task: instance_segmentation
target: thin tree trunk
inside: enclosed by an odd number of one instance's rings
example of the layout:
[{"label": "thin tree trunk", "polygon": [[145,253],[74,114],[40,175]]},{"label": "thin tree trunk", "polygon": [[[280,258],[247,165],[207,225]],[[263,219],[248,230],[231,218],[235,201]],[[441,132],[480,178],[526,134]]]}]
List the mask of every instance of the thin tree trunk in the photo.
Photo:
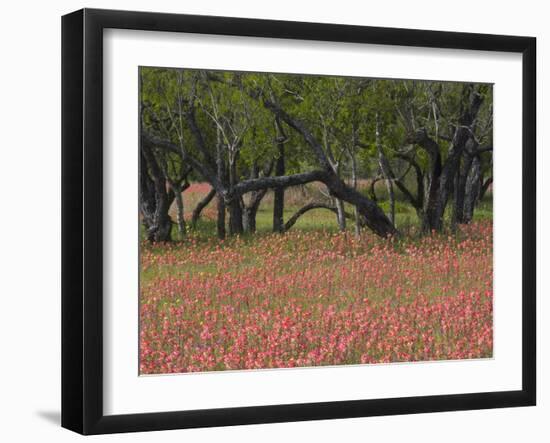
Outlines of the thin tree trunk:
[{"label": "thin tree trunk", "polygon": [[382,174],[384,178],[388,194],[389,202],[389,212],[388,216],[392,224],[395,225],[395,200],[393,184],[391,179],[391,175],[389,172],[389,168],[388,161],[384,154],[382,146],[380,128],[379,115],[377,112],[376,117],[376,148],[377,146],[379,164]]},{"label": "thin tree trunk", "polygon": [[[244,232],[243,221],[243,212],[240,199],[240,195],[236,195],[226,202],[229,212],[229,231],[230,235],[239,235]],[[229,188],[232,192],[237,182],[237,162],[238,152],[230,152],[229,157]]]},{"label": "thin tree trunk", "polygon": [[[224,196],[218,192],[217,195],[217,235],[219,239],[223,239],[226,237],[225,218],[226,207],[225,206]],[[219,128],[217,128],[216,157],[216,168],[217,178],[219,182],[225,184],[226,183],[225,178],[226,177],[224,163],[222,147],[221,142],[221,133]]]},{"label": "thin tree trunk", "polygon": [[182,194],[182,190],[179,186],[171,184],[171,187],[175,195],[175,199],[177,210],[177,220],[178,230],[180,237],[180,239],[184,239],[186,235],[186,225],[184,215],[184,204]]},{"label": "thin tree trunk", "polygon": [[267,193],[267,189],[262,190],[253,192],[248,205],[244,207],[243,212],[243,223],[244,231],[253,233],[256,232],[256,217],[262,200]]},{"label": "thin tree trunk", "polygon": [[203,199],[199,201],[192,213],[191,226],[196,229],[196,226],[203,210],[212,200],[217,193],[213,187]]},{"label": "thin tree trunk", "polygon": [[370,197],[373,202],[378,202],[378,198],[376,194],[376,188],[375,190],[376,184],[381,178],[382,177],[378,176],[373,178],[372,178],[371,182],[370,180],[369,194]]},{"label": "thin tree trunk", "polygon": [[243,227],[245,232],[253,233],[256,232],[256,212],[253,208],[249,207],[245,207],[243,211]]},{"label": "thin tree trunk", "polygon": [[453,199],[453,208],[451,216],[451,232],[456,233],[457,229],[458,220],[459,206],[460,203],[459,198],[459,188],[460,170],[458,169],[455,173],[453,184],[453,193],[452,191]]},{"label": "thin tree trunk", "polygon": [[243,213],[243,225],[244,231],[252,233],[256,232],[256,220],[257,212],[259,208],[259,205],[252,205],[244,208]]},{"label": "thin tree trunk", "polygon": [[343,201],[341,199],[337,198],[335,200],[335,204],[337,211],[337,219],[339,230],[343,232],[346,230],[346,220]]},{"label": "thin tree trunk", "polygon": [[225,220],[225,203],[222,196],[218,195],[217,198],[217,235],[219,239],[224,239],[226,235]]},{"label": "thin tree trunk", "polygon": [[[284,232],[284,205],[285,189],[283,186],[278,188],[274,189],[273,218],[273,232]],[[286,137],[284,133],[279,118],[276,119],[277,137],[277,143],[278,155],[275,166],[275,176],[284,176],[286,172],[285,163],[285,151],[284,142],[286,141]]]},{"label": "thin tree trunk", "polygon": [[479,158],[477,155],[473,160],[466,182],[464,205],[464,216],[463,223],[469,223],[472,221],[475,207],[480,198],[481,192],[481,163]]},{"label": "thin tree trunk", "polygon": [[390,182],[390,221],[397,227],[396,217],[395,212],[395,202],[394,187],[392,182]]},{"label": "thin tree trunk", "polygon": [[[437,207],[442,169],[442,159],[439,144],[429,137],[425,129],[419,129],[406,141],[417,144],[423,148],[428,155],[430,163],[428,172],[423,178],[423,183],[421,187],[424,191],[424,196],[422,200],[423,205],[422,210],[422,232],[426,234],[437,228],[436,227]],[[420,186],[421,176],[417,174],[417,181]]]},{"label": "thin tree trunk", "polygon": [[[357,192],[357,164],[355,156],[355,152],[350,153],[352,168],[352,188]],[[359,213],[356,207],[354,205],[353,209],[354,213],[354,232],[356,237],[360,237],[360,220]],[[351,148],[355,150],[355,147]],[[355,143],[352,144],[355,145]]]},{"label": "thin tree trunk", "polygon": [[[334,198],[336,210],[336,218],[339,231],[344,232],[346,229],[346,221],[344,211],[344,204],[341,198],[336,197],[332,196]],[[339,177],[339,168],[336,164],[333,168],[335,175]],[[331,194],[329,190],[327,186],[328,193]]]}]

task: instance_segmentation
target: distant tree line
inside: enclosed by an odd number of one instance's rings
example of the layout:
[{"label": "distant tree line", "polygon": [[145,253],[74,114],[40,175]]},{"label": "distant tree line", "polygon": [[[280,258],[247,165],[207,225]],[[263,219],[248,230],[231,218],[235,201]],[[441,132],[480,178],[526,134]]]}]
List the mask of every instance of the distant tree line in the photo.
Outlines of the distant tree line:
[{"label": "distant tree line", "polygon": [[[174,202],[177,209],[177,227],[181,237],[199,220],[202,211],[216,196],[218,237],[255,231],[257,210],[268,191],[273,190],[273,232],[283,232],[291,228],[300,216],[313,209],[323,208],[334,212],[339,228],[344,231],[350,221],[357,234],[364,226],[383,238],[397,234],[395,204],[397,192],[415,210],[421,230],[428,233],[471,221],[476,206],[492,182],[492,86],[487,84],[370,79],[286,74],[243,73],[143,67],[139,71],[140,95],[140,208],[147,239],[154,242],[171,240],[173,222],[168,211]],[[285,189],[318,181],[325,188],[330,201],[308,203],[284,221]],[[207,181],[213,188],[195,208],[186,208],[182,194],[192,181]],[[385,183],[389,204],[386,212],[381,208],[376,193],[376,182]],[[371,184],[368,192],[360,191],[358,182],[367,178]],[[353,211],[346,212],[345,202]]]}]

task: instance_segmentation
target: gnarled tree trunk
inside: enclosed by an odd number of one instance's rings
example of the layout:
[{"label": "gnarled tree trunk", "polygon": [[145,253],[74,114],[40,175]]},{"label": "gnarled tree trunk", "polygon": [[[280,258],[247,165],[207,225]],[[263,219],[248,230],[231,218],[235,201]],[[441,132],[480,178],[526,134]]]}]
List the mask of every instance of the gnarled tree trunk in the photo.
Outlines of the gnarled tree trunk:
[{"label": "gnarled tree trunk", "polygon": [[171,241],[171,232],[172,222],[168,212],[171,204],[174,198],[174,193],[167,189],[165,178],[150,147],[142,144],[140,158],[140,209],[142,216],[142,221],[145,227],[147,240],[153,242],[164,242]]},{"label": "gnarled tree trunk", "polygon": [[406,141],[418,144],[427,152],[430,158],[430,172],[427,178],[427,196],[425,203],[423,231],[428,232],[432,230],[442,231],[444,216],[447,204],[455,189],[455,180],[458,174],[463,152],[465,151],[467,142],[471,139],[472,127],[477,117],[483,98],[474,88],[471,84],[464,88],[463,94],[469,101],[463,108],[454,133],[446,160],[442,163],[440,145],[429,137],[425,129],[419,129]]},{"label": "gnarled tree trunk", "polygon": [[422,198],[423,206],[421,213],[423,217],[422,222],[422,232],[428,233],[435,229],[436,223],[436,213],[439,191],[440,178],[442,171],[442,162],[440,150],[440,146],[433,140],[429,137],[425,129],[420,129],[413,134],[406,142],[418,144],[428,154],[430,162],[428,172],[424,179],[422,187],[426,195]]},{"label": "gnarled tree trunk", "polygon": [[471,139],[471,127],[477,117],[480,108],[483,101],[482,96],[474,90],[472,85],[466,90],[470,92],[469,102],[459,119],[459,124],[454,134],[449,152],[441,173],[439,187],[438,197],[434,217],[434,228],[439,231],[443,228],[443,218],[449,197],[452,193],[454,188],[454,181],[466,143]]},{"label": "gnarled tree trunk", "polygon": [[[312,150],[322,168],[322,171],[314,171],[322,182],[328,187],[331,195],[356,206],[358,211],[365,220],[365,224],[379,236],[386,237],[394,235],[398,233],[393,224],[386,216],[379,206],[374,202],[357,191],[347,186],[344,182],[335,172],[320,144],[310,131],[306,128],[302,122],[292,117],[282,109],[274,102],[264,97],[263,102],[264,106],[288,125],[299,133]],[[307,174],[296,174],[295,176],[305,177]]]}]

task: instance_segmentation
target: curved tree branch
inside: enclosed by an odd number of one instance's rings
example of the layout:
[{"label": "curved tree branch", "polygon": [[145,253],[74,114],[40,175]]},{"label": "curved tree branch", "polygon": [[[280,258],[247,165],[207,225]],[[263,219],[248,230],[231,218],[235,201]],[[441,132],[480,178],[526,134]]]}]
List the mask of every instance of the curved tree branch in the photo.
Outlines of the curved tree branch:
[{"label": "curved tree branch", "polygon": [[281,120],[302,135],[302,136],[310,146],[322,167],[327,170],[332,169],[331,165],[322,147],[315,138],[300,121],[291,116],[276,103],[264,97],[263,101],[265,108],[271,111]]},{"label": "curved tree branch", "polygon": [[415,208],[415,209],[419,210],[423,208],[424,194],[424,189],[423,180],[424,176],[422,170],[420,166],[414,159],[407,155],[398,153],[397,152],[396,157],[408,162],[411,167],[415,170],[417,185],[417,196],[415,197],[405,186],[403,182],[404,175],[401,177],[395,179],[396,186],[397,186]]},{"label": "curved tree branch", "polygon": [[[337,207],[328,204],[322,203],[314,202],[307,204],[294,213],[284,225],[284,230],[285,232],[292,228],[301,216],[312,210],[317,209],[324,209],[329,210],[332,212],[337,213],[338,211]],[[346,218],[353,219],[354,215],[350,213],[346,212],[344,214]],[[362,221],[360,225],[364,225],[364,221]]]},{"label": "curved tree branch", "polygon": [[185,151],[181,150],[179,146],[169,141],[146,132],[142,132],[142,142],[147,145],[153,146],[182,155],[184,161],[188,162],[191,166],[194,169],[219,192],[223,194],[224,189],[215,172],[207,165],[199,161]]},{"label": "curved tree branch", "polygon": [[327,177],[327,173],[324,171],[317,170],[312,172],[300,173],[286,176],[262,177],[244,180],[238,183],[234,186],[233,191],[236,195],[241,195],[253,191],[257,191],[269,188],[284,188],[292,186],[301,185],[316,181],[324,182]]},{"label": "curved tree branch", "polygon": [[202,211],[212,200],[216,194],[216,190],[213,188],[211,188],[204,198],[199,201],[192,213],[192,217],[191,222],[192,226],[195,227],[201,215]]},{"label": "curved tree branch", "polygon": [[335,172],[321,145],[315,138],[311,132],[299,121],[288,114],[276,103],[264,97],[263,102],[265,107],[272,112],[288,125],[297,131],[311,147],[319,162],[324,171],[320,174],[319,181],[322,181],[329,189],[332,196],[345,201],[354,205],[365,220],[365,224],[378,235],[385,237],[398,234],[398,232],[393,224],[387,217],[379,206],[374,202],[357,191],[347,186]]}]

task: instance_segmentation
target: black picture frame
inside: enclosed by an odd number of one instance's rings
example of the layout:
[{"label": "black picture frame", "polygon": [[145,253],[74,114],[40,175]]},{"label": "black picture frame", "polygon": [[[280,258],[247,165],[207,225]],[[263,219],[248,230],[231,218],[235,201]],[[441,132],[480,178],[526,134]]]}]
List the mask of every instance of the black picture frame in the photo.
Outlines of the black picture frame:
[{"label": "black picture frame", "polygon": [[[82,434],[95,434],[294,421],[479,409],[536,405],[536,399],[536,73],[536,38],[524,37],[309,23],[141,12],[83,9],[64,16],[62,20],[62,426]],[[521,53],[523,66],[522,129],[523,256],[522,261],[522,389],[517,391],[469,393],[461,394],[299,404],[289,404],[122,415],[103,415],[103,301],[102,297],[103,235],[103,183],[103,111],[103,30],[108,28],[309,40],[434,48],[444,48]]]}]

